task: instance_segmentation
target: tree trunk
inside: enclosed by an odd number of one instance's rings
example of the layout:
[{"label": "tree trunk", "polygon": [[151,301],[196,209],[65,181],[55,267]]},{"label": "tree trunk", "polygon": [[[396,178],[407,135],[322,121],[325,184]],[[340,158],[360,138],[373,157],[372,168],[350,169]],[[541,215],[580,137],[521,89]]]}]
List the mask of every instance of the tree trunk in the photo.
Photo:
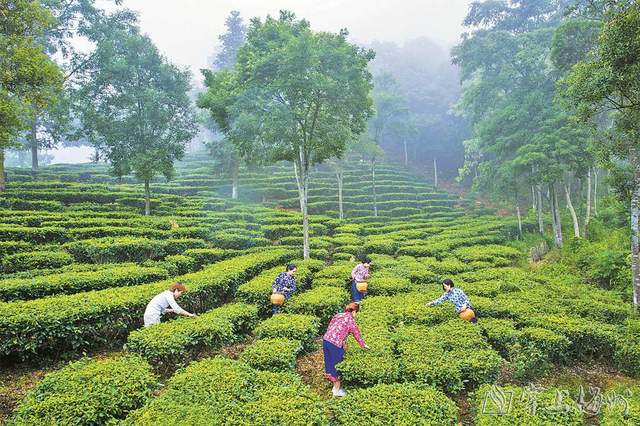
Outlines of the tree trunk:
[{"label": "tree trunk", "polygon": [[408,167],[408,150],[407,143],[406,139],[403,140],[404,150],[404,166],[407,167]]},{"label": "tree trunk", "polygon": [[591,219],[592,192],[592,180],[591,175],[592,177],[591,167],[589,167],[587,177],[587,187],[586,210],[586,215],[584,223],[583,236],[585,239],[588,238],[588,229],[589,223]]},{"label": "tree trunk", "polygon": [[232,175],[232,192],[231,197],[234,201],[238,199],[238,191],[239,169],[239,165],[236,161],[233,166]]},{"label": "tree trunk", "polygon": [[35,171],[39,168],[38,159],[38,151],[37,128],[37,118],[34,117],[32,124],[29,138],[30,142],[31,155],[32,159],[32,170]]},{"label": "tree trunk", "polygon": [[151,180],[147,179],[144,181],[145,199],[145,215],[148,216],[151,214],[151,210],[150,189],[150,181]]},{"label": "tree trunk", "polygon": [[596,218],[598,216],[597,209],[597,202],[598,196],[597,198],[598,192],[598,173],[597,168],[594,167],[594,180],[593,201],[593,213]]},{"label": "tree trunk", "polygon": [[1,192],[5,191],[6,187],[5,169],[4,165],[5,159],[5,153],[4,149],[0,149],[0,192]]},{"label": "tree trunk", "polygon": [[438,173],[437,164],[437,160],[434,156],[433,165],[434,163],[434,187],[438,188]]},{"label": "tree trunk", "polygon": [[521,212],[519,204],[517,200],[516,201],[516,208],[518,223],[518,227],[519,235],[521,238],[523,237],[522,224]]},{"label": "tree trunk", "polygon": [[372,176],[373,196],[374,217],[378,217],[377,202],[376,184],[375,175],[375,170],[376,162],[375,158],[373,158],[371,164],[372,162]]},{"label": "tree trunk", "polygon": [[338,192],[339,214],[339,219],[342,220],[344,219],[343,200],[343,171],[340,167],[336,171],[336,175],[338,187]]},{"label": "tree trunk", "polygon": [[574,235],[576,238],[580,238],[580,230],[579,223],[576,212],[573,206],[571,199],[570,189],[568,184],[564,182],[564,190],[566,198],[567,206],[571,214],[573,225],[574,231]]},{"label": "tree trunk", "polygon": [[560,248],[563,246],[562,229],[561,219],[559,214],[559,210],[557,196],[555,186],[552,182],[549,187],[551,210],[553,221],[554,235],[554,239],[556,247]]},{"label": "tree trunk", "polygon": [[537,217],[538,221],[539,231],[542,234],[544,234],[543,212],[542,195],[542,191],[539,185],[536,188],[536,195],[537,199],[536,203],[537,209]]},{"label": "tree trunk", "polygon": [[309,163],[304,154],[303,150],[300,147],[299,152],[299,158],[294,163],[294,171],[298,188],[301,211],[303,218],[303,259],[310,259],[309,229],[307,201],[308,197]]},{"label": "tree trunk", "polygon": [[639,228],[639,217],[640,213],[639,209],[640,197],[640,156],[634,149],[629,157],[634,168],[634,182],[631,200],[631,248],[632,268],[633,290],[633,301],[634,307],[636,310],[640,301],[640,276],[639,253],[639,238],[638,234]]},{"label": "tree trunk", "polygon": [[537,211],[536,203],[537,201],[535,188],[532,184],[531,189],[532,203],[532,207],[534,211]]}]

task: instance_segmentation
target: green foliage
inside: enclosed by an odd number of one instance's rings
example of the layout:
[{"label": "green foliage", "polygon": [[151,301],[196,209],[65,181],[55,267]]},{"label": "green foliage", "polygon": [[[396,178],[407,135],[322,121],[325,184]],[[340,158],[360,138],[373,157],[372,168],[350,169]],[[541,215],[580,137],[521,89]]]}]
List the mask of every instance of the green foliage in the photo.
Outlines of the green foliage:
[{"label": "green foliage", "polygon": [[295,313],[312,315],[318,317],[323,325],[327,324],[333,315],[337,313],[342,312],[349,300],[349,297],[346,290],[341,290],[331,287],[319,287],[291,297],[285,306],[285,311],[289,313]]},{"label": "green foliage", "polygon": [[605,404],[600,414],[600,424],[603,426],[632,426],[640,423],[640,386],[635,386],[629,387],[621,385],[607,390],[604,396],[609,403]]},{"label": "green foliage", "polygon": [[58,371],[46,375],[36,388],[28,393],[16,409],[14,415],[8,422],[11,426],[42,424],[52,425],[57,424],[113,424],[125,418],[129,412],[143,405],[151,396],[152,391],[158,386],[157,378],[152,374],[150,366],[141,358],[134,356],[122,356],[118,357],[92,360],[84,359],[72,363]]},{"label": "green foliage", "polygon": [[302,349],[300,342],[283,338],[273,338],[267,339],[259,340],[246,348],[240,355],[239,360],[246,363],[253,368],[261,370],[280,371],[294,370],[296,365],[296,358],[298,354]]},{"label": "green foliage", "polygon": [[[0,356],[10,355],[26,358],[37,354],[62,352],[121,341],[129,331],[140,326],[144,309],[151,298],[168,288],[172,280],[135,286],[87,292],[73,295],[63,295],[28,301],[16,301],[3,306],[3,314],[0,318]],[[219,305],[230,298],[237,286],[262,270],[290,259],[293,253],[285,250],[273,249],[260,253],[249,254],[222,261],[197,272],[174,278],[185,283],[189,291],[180,299],[180,304],[186,309],[200,312]]]},{"label": "green foliage", "polygon": [[328,420],[324,411],[324,406],[316,395],[293,374],[257,371],[240,362],[219,358],[213,358],[190,364],[187,368],[173,376],[170,380],[164,393],[130,415],[124,424],[129,425],[154,425],[167,423],[178,424],[259,424],[274,426],[283,424],[298,425],[328,425]]},{"label": "green foliage", "polygon": [[411,384],[402,384],[390,385],[380,384],[370,388],[353,390],[334,404],[332,408],[337,424],[360,424],[377,425],[400,424],[433,425],[448,425],[453,426],[458,424],[458,410],[454,402],[441,392],[429,387],[422,387]]},{"label": "green foliage", "polygon": [[258,323],[257,307],[250,305],[237,303],[227,304],[219,308],[213,309],[195,318],[183,318],[140,329],[129,334],[126,349],[130,352],[139,354],[157,369],[165,371],[174,370],[186,364],[200,353],[239,341]]},{"label": "green foliage", "polygon": [[73,263],[74,259],[69,253],[62,251],[36,251],[32,252],[17,253],[12,255],[4,256],[0,263],[0,271],[7,273],[36,269],[58,268]]},{"label": "green foliage", "polygon": [[[91,290],[97,290],[106,288],[131,286],[164,279],[168,277],[166,270],[158,267],[142,267],[131,265],[108,265],[108,267],[97,271],[75,272],[66,272],[33,278],[11,279],[0,280],[0,300],[6,301],[15,300],[28,300],[58,294],[71,294]],[[46,255],[52,255],[48,252],[41,252]]]},{"label": "green foliage", "polygon": [[106,237],[79,241],[68,243],[63,247],[75,257],[76,261],[86,263],[102,263],[135,262],[140,263],[148,260],[161,259],[166,255],[169,242],[161,240],[152,240],[147,238],[125,237]]},{"label": "green foliage", "polygon": [[278,314],[260,323],[255,329],[255,334],[258,339],[283,338],[300,342],[305,350],[311,349],[314,340],[320,331],[320,323],[317,317],[309,315],[299,314],[288,314]]}]

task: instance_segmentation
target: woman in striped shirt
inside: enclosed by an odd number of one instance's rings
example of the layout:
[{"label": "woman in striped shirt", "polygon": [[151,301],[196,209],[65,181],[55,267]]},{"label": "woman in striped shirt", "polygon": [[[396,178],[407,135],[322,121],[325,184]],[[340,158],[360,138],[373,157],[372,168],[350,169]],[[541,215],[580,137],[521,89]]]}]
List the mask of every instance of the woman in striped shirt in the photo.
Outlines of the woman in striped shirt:
[{"label": "woman in striped shirt", "polygon": [[344,342],[348,335],[352,334],[360,346],[365,349],[370,349],[362,338],[361,333],[356,323],[355,318],[356,314],[359,310],[359,305],[356,303],[351,303],[345,307],[345,312],[333,316],[323,337],[323,349],[326,378],[333,383],[333,387],[332,392],[334,396],[345,396],[345,391],[341,387],[341,381],[335,366],[344,359]]}]

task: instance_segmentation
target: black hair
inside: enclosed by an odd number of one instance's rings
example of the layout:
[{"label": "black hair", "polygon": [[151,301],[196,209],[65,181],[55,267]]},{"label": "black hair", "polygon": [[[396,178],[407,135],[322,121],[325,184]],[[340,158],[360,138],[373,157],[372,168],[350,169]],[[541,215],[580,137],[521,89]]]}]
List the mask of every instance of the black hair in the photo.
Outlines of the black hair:
[{"label": "black hair", "polygon": [[291,271],[297,268],[297,266],[295,264],[291,263],[292,264],[287,264],[286,267],[286,271]]},{"label": "black hair", "polygon": [[361,259],[361,263],[365,263],[369,264],[371,263],[371,259],[367,256],[363,256]]},{"label": "black hair", "polygon": [[446,285],[452,288],[455,286],[453,281],[452,280],[447,278],[448,279],[446,279],[442,281],[443,291],[444,289],[444,285]]}]

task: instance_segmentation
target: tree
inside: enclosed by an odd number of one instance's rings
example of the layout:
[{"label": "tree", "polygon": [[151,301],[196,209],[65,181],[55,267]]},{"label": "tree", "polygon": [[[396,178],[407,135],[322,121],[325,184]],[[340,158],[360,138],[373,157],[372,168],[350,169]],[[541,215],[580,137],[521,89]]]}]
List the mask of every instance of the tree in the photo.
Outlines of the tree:
[{"label": "tree", "polygon": [[364,161],[369,161],[371,172],[372,195],[373,201],[373,213],[376,218],[378,216],[377,203],[376,171],[376,162],[384,156],[384,151],[379,145],[377,140],[371,136],[372,131],[361,135],[353,147],[353,150],[361,155]]},{"label": "tree", "polygon": [[243,157],[266,163],[285,160],[293,162],[303,220],[303,258],[309,258],[309,222],[307,204],[311,166],[343,153],[347,143],[364,130],[373,107],[369,94],[371,88],[371,77],[366,66],[374,56],[373,52],[348,43],[346,29],[337,34],[312,31],[307,20],[297,20],[292,12],[282,11],[278,19],[269,16],[263,21],[256,18],[250,22],[246,43],[239,49],[237,65],[232,72],[222,72],[221,76],[212,77],[216,84],[210,85],[208,93],[218,99],[216,110],[222,124],[227,124],[229,129],[227,136],[237,147]]},{"label": "tree", "polygon": [[[574,226],[574,236],[580,237],[580,229],[571,193],[574,181],[587,175],[594,160],[590,152],[590,133],[585,127],[576,123],[556,102],[556,83],[563,72],[549,60],[553,55],[552,47],[556,29],[566,5],[562,2],[548,0],[529,3],[500,1],[475,4],[467,19],[468,23],[479,26],[453,50],[454,62],[460,65],[464,83],[463,96],[459,106],[463,113],[474,125],[472,143],[467,145],[472,151],[465,158],[472,163],[463,168],[464,172],[476,172],[475,179],[487,182],[482,173],[492,176],[500,169],[503,176],[519,176],[515,183],[519,187],[516,194],[527,194],[533,186],[532,197],[537,205],[539,226],[542,232],[542,189],[547,188],[555,242],[558,247],[563,245],[562,226],[558,197],[558,185],[563,191]],[[491,185],[484,188],[496,190],[498,195],[502,195],[504,185]]]},{"label": "tree", "polygon": [[[84,33],[95,17],[100,15],[100,10],[95,7],[95,0],[41,0],[40,3],[44,9],[48,11],[52,18],[52,24],[38,36],[38,42],[45,46],[45,50],[53,62],[57,62],[63,71],[63,83],[68,83],[70,78],[77,70],[78,63],[76,56],[85,56],[76,52],[74,41]],[[59,100],[45,107],[32,105],[32,113],[28,132],[24,139],[24,146],[31,151],[32,161],[32,169],[36,170],[39,166],[38,151],[42,149],[53,149],[70,136],[72,120],[70,116],[71,94],[70,88],[60,85],[55,95]],[[115,0],[114,3],[120,4],[122,0]]]},{"label": "tree", "polygon": [[610,8],[605,11],[603,24],[597,46],[591,53],[588,59],[577,63],[566,78],[560,83],[567,107],[576,111],[579,117],[586,121],[596,124],[602,115],[612,115],[614,127],[608,133],[608,137],[599,138],[597,148],[610,162],[621,161],[628,163],[633,171],[630,188],[631,248],[633,287],[633,302],[636,309],[640,302],[640,274],[638,233],[640,210],[640,150],[637,145],[640,138],[640,57],[640,3],[611,2]]},{"label": "tree", "polygon": [[[228,70],[234,66],[236,62],[237,52],[244,43],[246,38],[246,27],[238,11],[232,11],[226,20],[227,31],[218,37],[221,44],[221,49],[213,62],[214,71]],[[232,199],[238,199],[239,175],[239,169],[241,161],[240,155],[235,145],[227,137],[215,138],[206,144],[214,160],[214,166],[224,173],[230,173],[232,178]],[[206,118],[205,125],[214,135],[221,131],[224,135],[228,129],[227,122],[217,126],[215,118]],[[198,100],[198,105],[202,108],[212,108],[215,101],[209,93],[203,93]],[[205,85],[213,84],[210,70],[201,70],[205,78]]]},{"label": "tree", "polygon": [[5,190],[4,153],[5,149],[16,145],[19,132],[28,128],[30,116],[35,108],[44,108],[55,102],[55,95],[61,85],[62,75],[57,65],[46,55],[45,46],[37,42],[53,23],[51,15],[36,2],[24,0],[0,0],[0,49],[3,53],[0,57],[0,192]]},{"label": "tree", "polygon": [[190,73],[171,64],[160,54],[149,38],[140,34],[137,27],[129,25],[106,25],[103,29],[108,32],[96,34],[97,44],[90,63],[82,72],[91,74],[90,83],[80,89],[78,98],[82,100],[78,105],[84,133],[93,141],[97,140],[111,165],[113,174],[120,177],[131,172],[144,183],[145,195],[145,214],[150,215],[150,183],[155,174],[163,174],[168,180],[173,175],[173,162],[184,154],[185,145],[195,134],[196,130],[194,113],[188,94],[190,87]]}]

